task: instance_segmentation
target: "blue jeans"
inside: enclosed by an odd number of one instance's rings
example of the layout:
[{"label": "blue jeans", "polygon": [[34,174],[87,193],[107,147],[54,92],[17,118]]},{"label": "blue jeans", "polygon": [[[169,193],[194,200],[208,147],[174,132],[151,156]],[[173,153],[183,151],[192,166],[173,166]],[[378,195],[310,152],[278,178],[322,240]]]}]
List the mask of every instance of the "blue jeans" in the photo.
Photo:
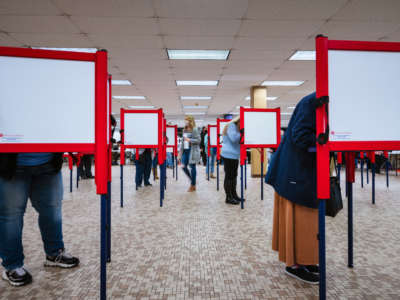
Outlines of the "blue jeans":
[{"label": "blue jeans", "polygon": [[173,153],[169,152],[167,152],[167,157],[166,161],[167,167],[173,167]]},{"label": "blue jeans", "polygon": [[[184,149],[183,151],[182,158],[181,158],[183,166],[183,170],[187,176],[191,179],[191,185],[195,186],[196,184],[196,173],[197,175],[196,168],[196,164],[189,164],[189,160],[190,154],[190,149]],[[189,173],[188,166],[189,165],[191,170]]]},{"label": "blue jeans", "polygon": [[0,256],[2,260],[2,264],[8,271],[17,268],[24,266],[24,258],[22,240],[23,220],[28,198],[30,198],[32,205],[39,215],[38,222],[46,254],[52,256],[56,255],[59,249],[64,249],[62,230],[62,208],[63,188],[61,172],[56,173],[54,167],[49,163],[37,166],[18,167],[14,178],[10,180],[0,179]]},{"label": "blue jeans", "polygon": [[[214,173],[214,169],[216,157],[216,148],[211,148],[210,151],[210,156],[207,160],[206,173],[209,169],[212,175]],[[210,161],[210,166],[208,166],[208,165]]]}]

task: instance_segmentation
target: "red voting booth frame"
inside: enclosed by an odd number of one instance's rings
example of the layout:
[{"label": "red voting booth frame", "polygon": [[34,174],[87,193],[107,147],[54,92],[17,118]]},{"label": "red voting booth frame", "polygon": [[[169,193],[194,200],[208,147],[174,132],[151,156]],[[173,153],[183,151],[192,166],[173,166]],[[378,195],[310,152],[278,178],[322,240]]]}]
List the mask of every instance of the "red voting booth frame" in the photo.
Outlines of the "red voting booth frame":
[{"label": "red voting booth frame", "polygon": [[107,217],[107,199],[109,171],[108,168],[108,156],[107,125],[109,116],[107,110],[107,82],[108,78],[107,55],[107,51],[101,50],[94,53],[89,53],[62,51],[8,47],[0,47],[0,56],[17,57],[44,59],[52,59],[95,62],[95,143],[24,143],[14,144],[0,143],[0,153],[44,152],[73,152],[94,153],[96,158],[95,166],[96,170],[95,182],[96,184],[96,192],[101,195],[101,251],[100,298],[106,300],[106,262],[109,257],[107,246],[107,229],[109,220]]},{"label": "red voting booth frame", "polygon": [[178,140],[177,136],[178,126],[176,125],[166,125],[166,128],[174,128],[174,145],[168,145],[165,147],[169,148],[173,148],[173,154],[176,158],[178,155]]},{"label": "red voting booth frame", "polygon": [[[121,108],[120,114],[121,126],[121,147],[120,145],[121,152],[121,156],[120,160],[122,165],[126,164],[125,163],[125,149],[136,149],[136,158],[138,158],[138,149],[156,149],[158,152],[158,160],[161,165],[164,161],[164,157],[163,152],[165,149],[163,139],[165,136],[164,128],[165,128],[164,122],[163,113],[162,109],[154,110],[128,110]],[[125,145],[125,115],[130,113],[134,113],[151,114],[158,113],[158,145]]]},{"label": "red voting booth frame", "polygon": [[[244,209],[244,199],[243,176],[243,166],[245,165],[247,156],[247,149],[254,148],[259,148],[260,150],[261,176],[260,180],[261,200],[263,200],[263,179],[264,169],[263,171],[264,163],[264,149],[269,148],[278,148],[281,138],[281,121],[280,108],[271,109],[263,108],[248,108],[240,107],[240,130],[241,134],[240,147],[240,156],[241,178],[241,208]],[[244,119],[245,112],[257,112],[276,113],[276,144],[247,144],[249,145],[244,144],[246,131],[244,124],[245,124],[245,117]]]},{"label": "red voting booth frame", "polygon": [[219,168],[221,157],[221,147],[222,142],[221,137],[222,136],[221,129],[221,124],[230,122],[232,120],[221,119],[217,119],[217,159],[217,191],[219,191]]},{"label": "red voting booth frame", "polygon": [[[160,167],[160,207],[164,206],[163,205],[164,194],[166,187],[166,165],[165,167],[166,151],[167,146],[166,143],[166,121],[162,109],[152,110],[126,110],[121,108],[120,118],[121,122],[121,134],[120,157],[120,166],[121,174],[120,178],[121,182],[120,188],[121,188],[120,192],[121,198],[120,202],[120,206],[123,207],[123,166],[125,163],[125,149],[136,149],[136,159],[139,159],[139,149],[153,149],[157,150],[158,156],[158,160]],[[126,145],[125,142],[125,114],[131,114],[129,113],[153,114],[158,113],[158,122],[157,126],[158,132],[158,143],[154,145],[138,145],[140,144]]]},{"label": "red voting booth frame", "polygon": [[211,132],[211,128],[217,128],[218,125],[211,125],[209,124],[207,129],[208,131],[208,146],[207,155],[209,158],[211,154],[210,151],[211,148],[218,148],[218,140],[219,142],[218,135],[218,131],[217,134],[217,145],[211,145],[211,138],[210,134]]},{"label": "red voting booth frame", "polygon": [[[321,135],[328,134],[328,138],[326,143],[317,143],[317,197],[319,200],[319,247],[320,281],[320,299],[326,299],[326,268],[325,245],[325,201],[330,199],[330,171],[329,162],[330,152],[345,151],[350,151],[345,153],[347,157],[348,161],[354,161],[354,155],[351,151],[371,151],[369,155],[372,162],[376,158],[373,151],[377,150],[396,150],[400,149],[400,141],[329,141],[329,132],[326,132],[329,123],[327,111],[327,103],[323,103],[316,111],[316,134],[317,138]],[[317,99],[321,99],[325,97],[329,98],[328,56],[328,50],[367,51],[400,52],[400,43],[384,42],[375,42],[353,41],[329,40],[327,37],[321,36],[316,37],[316,95]],[[348,266],[353,267],[352,210],[352,204],[349,203],[349,235],[349,259]],[[347,180],[350,184],[354,182],[354,166],[347,170]],[[347,197],[352,199],[352,193]]]}]

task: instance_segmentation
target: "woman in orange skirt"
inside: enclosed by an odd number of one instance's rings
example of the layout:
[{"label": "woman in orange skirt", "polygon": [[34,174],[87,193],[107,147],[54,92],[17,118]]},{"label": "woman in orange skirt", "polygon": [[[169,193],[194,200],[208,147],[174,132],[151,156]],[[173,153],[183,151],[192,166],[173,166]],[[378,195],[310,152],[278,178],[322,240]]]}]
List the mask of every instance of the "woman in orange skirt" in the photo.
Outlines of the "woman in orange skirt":
[{"label": "woman in orange skirt", "polygon": [[303,98],[296,107],[284,136],[278,149],[272,156],[265,181],[274,187],[275,191],[273,222],[272,249],[278,252],[280,261],[286,264],[285,273],[309,284],[319,284],[318,253],[318,214],[316,194],[316,154],[312,149],[316,144],[315,117],[315,92]]}]

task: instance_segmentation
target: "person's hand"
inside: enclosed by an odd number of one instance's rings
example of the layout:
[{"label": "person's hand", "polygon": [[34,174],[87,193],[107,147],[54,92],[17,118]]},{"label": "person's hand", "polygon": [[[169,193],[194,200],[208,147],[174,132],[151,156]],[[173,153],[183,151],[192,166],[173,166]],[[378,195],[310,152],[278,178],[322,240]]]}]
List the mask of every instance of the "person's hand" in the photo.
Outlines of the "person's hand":
[{"label": "person's hand", "polygon": [[190,142],[190,139],[186,137],[184,137],[184,141]]}]

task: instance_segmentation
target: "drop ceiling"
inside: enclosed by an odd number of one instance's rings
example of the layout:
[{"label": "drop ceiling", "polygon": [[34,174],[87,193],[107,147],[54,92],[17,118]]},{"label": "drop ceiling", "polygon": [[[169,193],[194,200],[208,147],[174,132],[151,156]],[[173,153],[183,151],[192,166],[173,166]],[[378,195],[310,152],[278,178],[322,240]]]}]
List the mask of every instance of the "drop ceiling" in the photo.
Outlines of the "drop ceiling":
[{"label": "drop ceiling", "polygon": [[[315,90],[315,61],[288,61],[289,57],[297,50],[314,50],[314,37],[321,32],[332,39],[343,39],[393,41],[400,41],[400,1],[396,0],[181,0],[9,0],[0,0],[0,46],[93,47],[109,50],[109,70],[114,79],[127,79],[133,82],[132,86],[113,86],[113,95],[146,96],[146,100],[113,100],[112,111],[118,114],[121,107],[127,108],[131,105],[152,105],[163,108],[170,119],[182,120],[184,113],[183,105],[208,105],[205,116],[199,116],[205,123],[224,113],[235,111],[236,106],[249,104],[244,98],[249,95],[250,86],[260,84],[265,80],[304,80],[304,84],[298,87],[268,87],[268,95],[279,98],[268,103],[269,108],[280,106],[283,112],[290,112],[289,106],[294,106],[302,97]],[[166,53],[166,49],[229,49],[231,52],[227,61],[169,61]],[[218,87],[177,87],[174,80],[219,80]],[[213,96],[211,101],[181,101],[179,96]],[[282,116],[284,125],[290,116]]]}]

